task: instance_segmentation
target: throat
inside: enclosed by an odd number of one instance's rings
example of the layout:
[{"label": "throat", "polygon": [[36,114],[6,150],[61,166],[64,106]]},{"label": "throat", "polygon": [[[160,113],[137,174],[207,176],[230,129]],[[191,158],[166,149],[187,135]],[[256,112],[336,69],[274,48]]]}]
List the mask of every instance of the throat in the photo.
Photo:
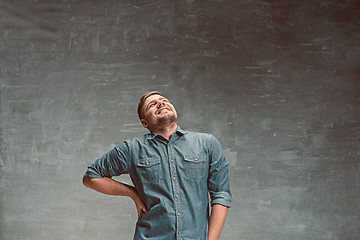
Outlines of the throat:
[{"label": "throat", "polygon": [[165,126],[160,126],[152,132],[156,132],[156,133],[161,135],[169,141],[170,141],[171,138],[173,134],[176,130],[177,128],[177,124],[174,122],[173,124]]}]

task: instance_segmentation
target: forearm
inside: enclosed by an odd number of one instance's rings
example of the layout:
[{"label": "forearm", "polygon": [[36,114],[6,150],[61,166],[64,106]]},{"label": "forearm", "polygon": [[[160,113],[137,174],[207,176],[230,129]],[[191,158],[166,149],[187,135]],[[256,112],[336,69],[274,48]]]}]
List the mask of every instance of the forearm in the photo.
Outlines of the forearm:
[{"label": "forearm", "polygon": [[212,207],[211,214],[209,221],[209,227],[208,236],[208,240],[217,240],[219,237],[225,221],[227,214],[228,208],[222,205],[218,204],[214,204]]},{"label": "forearm", "polygon": [[83,184],[87,187],[99,192],[110,195],[127,196],[131,198],[134,201],[139,217],[141,212],[147,213],[146,212],[148,211],[146,206],[142,200],[135,187],[122,183],[119,182],[110,178],[105,177],[101,178],[88,179],[84,177],[83,180]]},{"label": "forearm", "polygon": [[110,195],[127,196],[133,199],[136,197],[137,193],[136,189],[132,186],[122,183],[107,177],[89,179],[84,177],[83,180],[83,184],[87,187],[104,194]]}]

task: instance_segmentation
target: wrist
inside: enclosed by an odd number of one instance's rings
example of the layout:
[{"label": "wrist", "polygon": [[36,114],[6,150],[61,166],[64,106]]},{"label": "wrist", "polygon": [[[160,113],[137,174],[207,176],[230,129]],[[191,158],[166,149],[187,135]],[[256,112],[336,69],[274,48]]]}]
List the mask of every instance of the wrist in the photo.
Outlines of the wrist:
[{"label": "wrist", "polygon": [[138,193],[137,192],[135,187],[131,186],[130,185],[129,192],[129,197],[134,201],[136,201],[139,197]]}]

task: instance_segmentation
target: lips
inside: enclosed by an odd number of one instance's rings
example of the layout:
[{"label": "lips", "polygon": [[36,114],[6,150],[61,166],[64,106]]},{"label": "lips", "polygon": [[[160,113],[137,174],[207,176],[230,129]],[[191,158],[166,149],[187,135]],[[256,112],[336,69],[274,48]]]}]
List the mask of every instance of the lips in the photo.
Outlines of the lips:
[{"label": "lips", "polygon": [[170,111],[170,108],[166,107],[164,107],[160,108],[157,112],[157,114],[160,114],[163,110],[167,109],[166,110]]}]

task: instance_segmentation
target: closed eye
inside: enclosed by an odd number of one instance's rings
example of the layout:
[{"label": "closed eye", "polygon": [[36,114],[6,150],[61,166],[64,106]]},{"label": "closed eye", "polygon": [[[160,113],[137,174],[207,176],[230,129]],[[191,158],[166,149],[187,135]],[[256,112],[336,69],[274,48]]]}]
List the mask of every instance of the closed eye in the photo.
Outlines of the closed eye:
[{"label": "closed eye", "polygon": [[[146,107],[146,111],[147,110],[157,105],[157,101],[155,100],[151,101]],[[160,101],[167,103],[169,103],[169,101],[165,98],[161,98]]]},{"label": "closed eye", "polygon": [[148,109],[153,107],[157,104],[153,102],[154,103],[150,103],[148,106]]}]

